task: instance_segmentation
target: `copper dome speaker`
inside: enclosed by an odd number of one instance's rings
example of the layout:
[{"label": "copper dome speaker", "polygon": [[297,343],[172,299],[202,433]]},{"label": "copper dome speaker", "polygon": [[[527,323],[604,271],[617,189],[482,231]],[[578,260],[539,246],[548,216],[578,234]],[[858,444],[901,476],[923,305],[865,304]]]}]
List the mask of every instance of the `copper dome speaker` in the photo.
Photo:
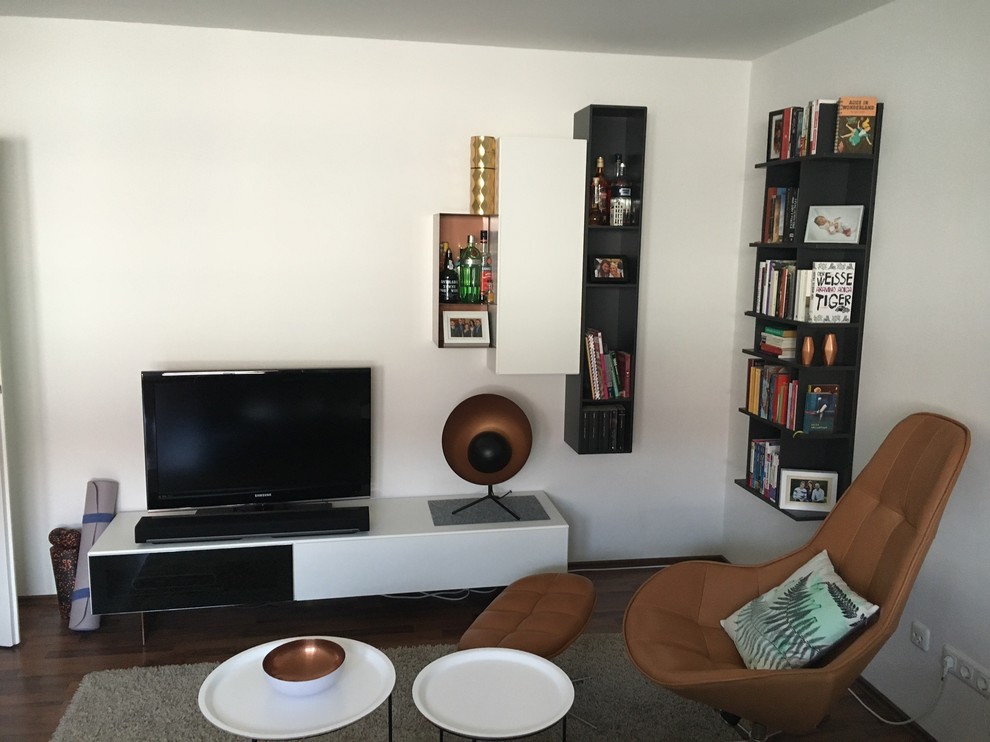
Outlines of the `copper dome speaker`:
[{"label": "copper dome speaker", "polygon": [[490,498],[518,519],[516,515],[493,495],[492,485],[506,481],[520,471],[528,458],[532,445],[532,431],[529,421],[522,409],[509,399],[496,394],[479,394],[464,400],[454,408],[448,417],[442,433],[442,448],[447,463],[456,474],[470,483],[488,485],[488,494],[454,512],[458,512]]}]

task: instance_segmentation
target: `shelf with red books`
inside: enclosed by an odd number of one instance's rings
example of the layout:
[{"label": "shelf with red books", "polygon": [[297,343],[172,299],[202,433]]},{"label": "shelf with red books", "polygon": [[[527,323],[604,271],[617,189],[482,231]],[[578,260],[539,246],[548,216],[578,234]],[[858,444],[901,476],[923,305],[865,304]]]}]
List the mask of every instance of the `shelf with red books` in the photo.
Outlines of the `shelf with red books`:
[{"label": "shelf with red books", "polygon": [[[813,100],[804,109],[804,121],[813,104],[818,110],[817,152],[810,153],[807,132],[799,132],[796,148],[774,141],[774,129],[768,129],[768,159],[755,165],[764,174],[762,207],[756,229],[758,239],[752,242],[753,302],[743,314],[753,320],[753,343],[740,351],[746,362],[745,404],[738,411],[747,418],[747,446],[757,439],[780,439],[779,468],[793,471],[835,472],[839,497],[851,481],[871,251],[883,105],[878,103],[870,125],[850,138],[869,139],[870,154],[835,153],[837,103]],[[738,485],[795,520],[820,519],[824,514],[784,511],[751,487],[748,478],[735,480]],[[801,351],[807,337],[812,362],[804,364]],[[783,379],[789,385],[787,403],[780,401]],[[761,406],[753,407],[754,383]],[[825,359],[825,343],[836,350]]]}]

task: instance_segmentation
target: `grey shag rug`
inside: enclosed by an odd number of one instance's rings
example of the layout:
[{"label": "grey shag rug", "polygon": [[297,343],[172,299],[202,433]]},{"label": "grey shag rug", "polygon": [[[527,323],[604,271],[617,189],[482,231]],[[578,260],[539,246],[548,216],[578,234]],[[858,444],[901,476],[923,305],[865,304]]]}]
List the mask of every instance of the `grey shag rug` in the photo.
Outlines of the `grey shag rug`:
[{"label": "grey shag rug", "polygon": [[[719,742],[740,739],[713,709],[681,698],[646,680],[628,660],[620,634],[592,634],[583,636],[554,661],[573,679],[585,678],[575,685],[575,700],[567,725],[568,740]],[[84,677],[54,735],[53,742],[144,740],[191,742],[198,740],[232,740],[241,739],[214,727],[199,713],[198,689],[216,663],[201,663],[92,672]],[[417,712],[410,693],[415,674],[432,661],[455,650],[453,645],[405,646],[384,650],[396,667],[397,678],[393,696],[393,730],[395,742],[435,742],[439,732]],[[332,742],[362,742],[387,739],[386,704],[348,728],[310,739]],[[561,724],[528,739],[536,740],[560,740]]]}]

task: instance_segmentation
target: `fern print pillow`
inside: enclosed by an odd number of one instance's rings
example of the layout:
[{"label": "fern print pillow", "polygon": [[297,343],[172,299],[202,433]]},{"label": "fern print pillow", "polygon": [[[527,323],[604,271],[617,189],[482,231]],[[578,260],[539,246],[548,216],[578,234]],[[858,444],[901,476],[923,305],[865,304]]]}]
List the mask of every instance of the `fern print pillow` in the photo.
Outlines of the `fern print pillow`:
[{"label": "fern print pillow", "polygon": [[818,658],[837,642],[866,623],[879,608],[855,593],[835,571],[826,551],[822,551],[793,574],[783,583],[751,601],[720,623],[732,639],[747,667],[751,669],[787,669],[804,667]]}]

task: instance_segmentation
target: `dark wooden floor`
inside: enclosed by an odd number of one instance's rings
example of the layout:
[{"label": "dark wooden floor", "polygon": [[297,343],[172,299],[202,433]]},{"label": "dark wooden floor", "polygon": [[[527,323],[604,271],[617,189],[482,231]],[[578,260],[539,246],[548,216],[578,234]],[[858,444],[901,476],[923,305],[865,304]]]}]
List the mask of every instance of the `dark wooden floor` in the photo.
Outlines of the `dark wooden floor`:
[{"label": "dark wooden floor", "polygon": [[[0,739],[24,741],[47,740],[56,727],[82,676],[95,670],[222,660],[254,645],[283,637],[316,633],[352,637],[382,648],[408,644],[453,643],[494,595],[478,593],[463,599],[376,597],[152,614],[145,623],[146,641],[142,644],[142,622],[137,615],[107,616],[98,631],[82,633],[65,629],[54,596],[21,598],[21,644],[13,649],[0,648]],[[875,720],[847,695],[816,733],[799,738],[808,742],[887,742],[895,740],[931,740],[922,732],[903,727],[888,727]],[[632,593],[652,571],[627,568],[581,572],[595,581],[599,600],[588,632],[621,632],[622,615]],[[903,718],[893,709],[874,706],[889,718]],[[780,735],[773,738],[782,742],[796,738]]]}]

